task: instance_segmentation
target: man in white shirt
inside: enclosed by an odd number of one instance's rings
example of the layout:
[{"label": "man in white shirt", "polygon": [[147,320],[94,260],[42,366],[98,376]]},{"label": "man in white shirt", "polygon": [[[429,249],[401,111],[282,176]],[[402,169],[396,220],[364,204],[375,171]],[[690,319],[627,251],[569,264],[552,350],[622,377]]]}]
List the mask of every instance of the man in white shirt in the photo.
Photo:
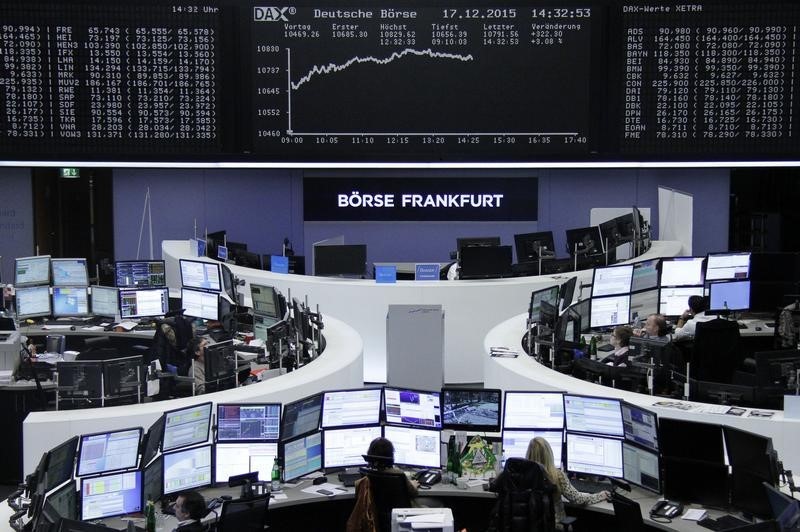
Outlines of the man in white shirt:
[{"label": "man in white shirt", "polygon": [[707,309],[706,299],[702,296],[694,295],[689,297],[688,302],[689,307],[680,317],[676,325],[676,329],[673,335],[673,340],[690,340],[694,338],[697,323],[712,320],[716,316],[708,316],[704,313]]}]

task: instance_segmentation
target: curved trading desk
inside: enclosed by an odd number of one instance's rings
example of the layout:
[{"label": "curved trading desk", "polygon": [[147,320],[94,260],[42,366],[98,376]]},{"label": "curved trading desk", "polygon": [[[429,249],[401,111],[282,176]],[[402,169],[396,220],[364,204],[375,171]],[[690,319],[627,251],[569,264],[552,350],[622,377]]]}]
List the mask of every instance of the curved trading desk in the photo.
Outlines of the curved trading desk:
[{"label": "curved trading desk", "polygon": [[771,437],[785,468],[797,471],[800,467],[800,455],[793,447],[800,438],[800,420],[785,419],[783,411],[774,411],[772,418],[749,417],[750,408],[742,417],[701,411],[709,405],[687,401],[680,401],[690,408],[686,410],[657,406],[653,403],[669,399],[616,389],[588,382],[560,373],[540,364],[533,358],[523,354],[516,358],[493,358],[488,355],[490,346],[510,346],[521,350],[520,342],[525,328],[526,315],[519,315],[498,325],[489,332],[484,341],[484,386],[488,388],[500,388],[504,390],[557,390],[579,394],[619,398],[655,412],[661,417],[728,425]]},{"label": "curved trading desk", "polygon": [[[386,382],[386,318],[389,304],[441,305],[444,311],[445,328],[444,379],[446,383],[468,383],[484,381],[480,346],[493,324],[511,317],[528,308],[532,291],[561,283],[573,276],[578,276],[578,283],[591,283],[593,269],[548,276],[537,276],[487,280],[446,281],[399,281],[394,284],[378,284],[373,280],[356,280],[273,273],[229,264],[234,275],[247,283],[239,289],[248,305],[250,300],[249,283],[273,285],[285,295],[290,291],[292,296],[301,299],[308,295],[313,305],[319,304],[323,316],[330,313],[356,329],[364,341],[365,382]],[[191,253],[189,241],[163,241],[162,255],[166,262],[167,284],[173,292],[180,288],[181,282],[178,259],[183,258],[198,260]],[[629,262],[659,257],[671,257],[679,254],[682,243],[670,241],[654,242],[650,250]]]},{"label": "curved trading desk", "polygon": [[204,402],[290,402],[326,389],[338,389],[359,388],[363,386],[363,344],[355,330],[338,320],[325,316],[325,330],[327,345],[324,354],[302,368],[276,378],[242,387],[193,397],[133,405],[65,411],[33,412],[25,420],[23,425],[24,473],[28,474],[35,469],[37,462],[43,453],[74,435],[85,434],[137,426],[148,427],[165,411]]}]

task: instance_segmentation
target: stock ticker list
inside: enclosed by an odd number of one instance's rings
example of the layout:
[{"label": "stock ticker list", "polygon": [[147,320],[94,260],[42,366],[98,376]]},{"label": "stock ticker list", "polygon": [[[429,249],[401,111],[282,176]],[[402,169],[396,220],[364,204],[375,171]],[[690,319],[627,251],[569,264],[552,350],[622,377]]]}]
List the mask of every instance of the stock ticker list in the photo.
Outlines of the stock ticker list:
[{"label": "stock ticker list", "polygon": [[19,148],[22,152],[67,153],[165,153],[214,148],[218,142],[219,85],[218,80],[219,45],[218,8],[212,6],[153,4],[137,6],[134,2],[126,5],[50,5],[38,3],[3,4],[0,22],[0,144],[6,151]]},{"label": "stock ticker list", "polygon": [[360,7],[317,7],[255,8],[251,14],[254,112],[253,131],[255,152],[265,154],[279,152],[292,158],[310,156],[331,159],[341,154],[393,159],[409,154],[435,160],[440,151],[449,156],[471,158],[481,154],[517,160],[540,154],[586,154],[589,143],[590,60],[593,12],[591,8],[583,5],[460,7]]},{"label": "stock ticker list", "polygon": [[621,132],[621,151],[661,153],[704,152],[720,154],[755,152],[796,154],[799,146],[797,113],[798,97],[798,26],[800,11],[797,3],[672,3],[650,2],[622,6],[623,48],[617,55],[622,61],[623,89]]}]

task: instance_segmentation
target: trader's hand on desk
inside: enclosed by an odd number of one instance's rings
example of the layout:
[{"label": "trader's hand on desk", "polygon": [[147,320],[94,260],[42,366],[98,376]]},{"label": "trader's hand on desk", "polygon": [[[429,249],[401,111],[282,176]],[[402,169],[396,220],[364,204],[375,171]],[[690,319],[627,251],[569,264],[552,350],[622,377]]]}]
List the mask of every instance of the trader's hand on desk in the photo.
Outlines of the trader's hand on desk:
[{"label": "trader's hand on desk", "polygon": [[609,491],[605,490],[600,493],[604,496],[605,500],[606,501],[610,502],[612,499],[612,493]]}]

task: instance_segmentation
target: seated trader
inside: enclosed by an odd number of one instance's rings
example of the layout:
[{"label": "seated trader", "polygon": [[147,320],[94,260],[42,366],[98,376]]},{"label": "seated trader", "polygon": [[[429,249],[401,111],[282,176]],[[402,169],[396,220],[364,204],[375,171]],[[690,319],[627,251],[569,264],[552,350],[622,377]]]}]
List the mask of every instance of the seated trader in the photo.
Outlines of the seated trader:
[{"label": "seated trader", "polygon": [[187,352],[192,359],[191,371],[190,376],[193,376],[194,382],[194,394],[197,395],[205,393],[205,368],[204,355],[207,344],[207,339],[200,337],[194,337],[187,343]]},{"label": "seated trader", "polygon": [[178,525],[172,532],[203,532],[208,528],[199,521],[207,514],[206,503],[203,496],[199,493],[195,491],[188,491],[183,493],[179,494],[174,505],[175,516],[178,521]]},{"label": "seated trader", "polygon": [[672,335],[668,334],[669,330],[665,316],[661,314],[649,314],[646,320],[645,325],[642,329],[636,329],[633,331],[636,336],[642,337],[654,340],[662,341],[665,343],[672,341]]},{"label": "seated trader", "polygon": [[[392,442],[386,438],[378,437],[371,442],[366,455],[363,456],[366,459],[368,467],[375,470],[390,473],[394,473],[405,474],[402,470],[394,467],[394,448]],[[417,496],[419,484],[416,480],[411,480],[407,478],[407,485],[409,496],[413,498]]]},{"label": "seated trader", "polygon": [[633,329],[628,326],[618,326],[613,331],[610,340],[611,345],[616,349],[600,361],[605,364],[620,367],[628,366],[628,356],[630,339],[633,334]]},{"label": "seated trader", "polygon": [[712,320],[715,316],[707,316],[705,312],[708,308],[706,298],[698,295],[693,295],[688,298],[688,304],[689,308],[683,312],[678,321],[673,337],[674,340],[684,340],[693,339],[695,332],[697,323]]}]

